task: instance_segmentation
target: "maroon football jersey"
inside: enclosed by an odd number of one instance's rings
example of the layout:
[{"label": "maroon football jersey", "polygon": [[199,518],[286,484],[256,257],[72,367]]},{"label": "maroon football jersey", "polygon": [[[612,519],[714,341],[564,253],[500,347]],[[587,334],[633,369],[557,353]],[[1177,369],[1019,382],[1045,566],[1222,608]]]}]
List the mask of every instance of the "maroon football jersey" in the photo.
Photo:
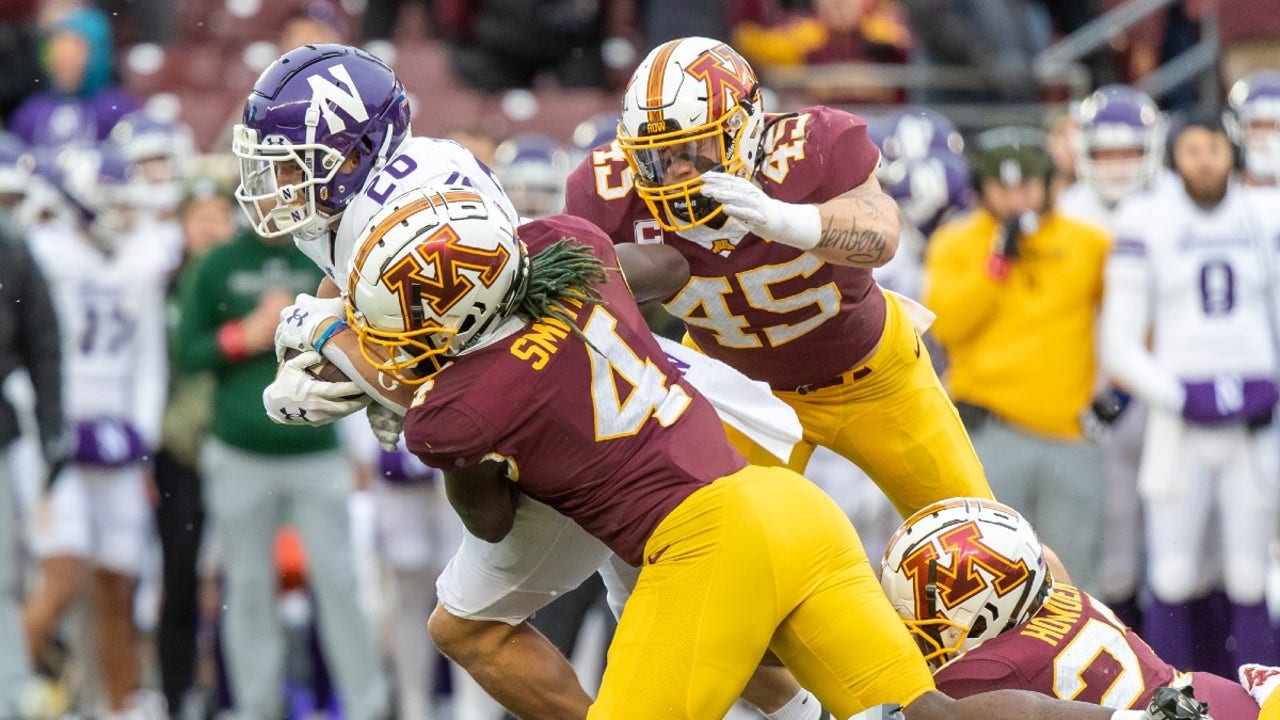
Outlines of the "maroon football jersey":
[{"label": "maroon football jersey", "polygon": [[1011,688],[1030,690],[1064,699],[1101,704],[1118,709],[1145,709],[1154,689],[1172,682],[1177,671],[1158,657],[1147,644],[1113,615],[1103,604],[1071,585],[1057,584],[1045,605],[1027,622],[986,641],[941,668],[934,676],[938,689],[953,697],[964,697],[991,690]]},{"label": "maroon football jersey", "polygon": [[640,565],[644,544],[658,523],[693,490],[745,467],[745,460],[732,449],[713,407],[685,382],[660,349],[617,271],[617,258],[607,237],[583,219],[562,215],[521,225],[519,232],[533,256],[562,238],[571,238],[592,248],[613,272],[599,289],[603,302],[577,308],[575,322],[595,348],[589,346],[558,319],[544,318],[493,344],[468,353],[440,371],[423,387],[405,419],[406,446],[428,464],[445,470],[470,467],[488,459],[507,460],[510,473],[525,493],[573,519],[629,563]]},{"label": "maroon football jersey", "polygon": [[[677,248],[689,262],[692,277],[681,291],[664,302],[667,310],[684,321],[691,337],[702,351],[777,389],[786,390],[830,379],[850,369],[874,348],[883,331],[886,303],[869,270],[825,263],[812,254],[747,233],[725,237],[706,225],[678,235],[661,229],[643,201],[632,191],[632,174],[616,142],[594,150],[570,176],[566,191],[566,212],[586,218],[604,230],[614,242],[665,243]],[[754,177],[769,196],[790,203],[822,203],[865,183],[876,167],[879,155],[860,117],[818,105],[793,115],[770,116],[766,136],[764,161]]]}]

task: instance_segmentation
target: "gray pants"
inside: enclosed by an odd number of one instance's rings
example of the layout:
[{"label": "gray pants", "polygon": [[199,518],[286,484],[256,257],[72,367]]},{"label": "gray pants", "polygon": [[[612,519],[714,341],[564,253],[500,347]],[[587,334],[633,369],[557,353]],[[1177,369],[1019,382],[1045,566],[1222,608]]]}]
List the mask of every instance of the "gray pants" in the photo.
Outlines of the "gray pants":
[{"label": "gray pants", "polygon": [[10,465],[12,455],[7,447],[0,447],[0,717],[18,717],[23,693],[30,678],[27,649],[21,619],[19,554],[17,545],[19,516]]},{"label": "gray pants", "polygon": [[370,627],[358,605],[347,501],[354,482],[348,459],[336,451],[292,456],[270,456],[248,453],[211,438],[203,448],[200,463],[204,475],[205,504],[222,556],[225,581],[222,628],[229,678],[238,718],[249,720],[279,718],[282,701],[285,642],[275,609],[278,575],[274,561],[274,541],[279,526],[288,523],[298,530],[308,558],[308,584],[315,594],[322,647],[334,675],[346,718],[353,720],[376,720],[387,715],[389,693]]},{"label": "gray pants", "polygon": [[1042,541],[1056,552],[1076,585],[1091,593],[1098,593],[1105,508],[1105,489],[1100,452],[1097,446],[1087,441],[1065,441],[1043,437],[1020,430],[991,417],[977,429],[970,431],[970,436],[996,499],[1020,511],[1032,524]]}]

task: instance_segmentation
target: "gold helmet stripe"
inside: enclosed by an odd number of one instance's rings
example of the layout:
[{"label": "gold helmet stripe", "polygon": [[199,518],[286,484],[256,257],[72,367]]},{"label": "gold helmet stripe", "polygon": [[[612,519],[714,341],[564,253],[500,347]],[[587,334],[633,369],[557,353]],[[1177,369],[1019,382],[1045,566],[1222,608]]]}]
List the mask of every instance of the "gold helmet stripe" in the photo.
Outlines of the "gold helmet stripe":
[{"label": "gold helmet stripe", "polygon": [[648,121],[653,122],[659,122],[663,120],[663,113],[662,109],[664,105],[663,88],[665,77],[665,71],[671,56],[681,40],[670,40],[659,48],[656,54],[648,76],[646,108],[648,108]]}]

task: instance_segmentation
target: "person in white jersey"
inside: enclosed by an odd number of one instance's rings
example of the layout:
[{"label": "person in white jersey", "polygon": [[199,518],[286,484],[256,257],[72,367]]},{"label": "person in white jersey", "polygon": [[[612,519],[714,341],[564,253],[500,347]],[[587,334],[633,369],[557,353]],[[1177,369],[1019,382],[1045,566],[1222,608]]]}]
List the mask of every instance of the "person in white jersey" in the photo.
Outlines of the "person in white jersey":
[{"label": "person in white jersey", "polygon": [[[1147,520],[1148,581],[1153,595],[1142,633],[1165,659],[1178,667],[1190,666],[1192,615],[1186,603],[1203,592],[1203,559],[1214,554],[1221,563],[1226,592],[1231,603],[1235,664],[1275,657],[1276,648],[1269,627],[1264,597],[1267,551],[1275,526],[1280,448],[1272,418],[1277,398],[1276,274],[1275,245],[1280,233],[1280,199],[1274,190],[1245,187],[1233,178],[1233,148],[1218,117],[1191,116],[1170,135],[1172,165],[1180,180],[1124,202],[1114,220],[1116,241],[1107,265],[1102,327],[1103,363],[1108,372],[1149,406],[1149,415],[1138,481]],[[1212,512],[1217,514],[1222,535],[1219,546],[1207,547],[1206,530]]]}]

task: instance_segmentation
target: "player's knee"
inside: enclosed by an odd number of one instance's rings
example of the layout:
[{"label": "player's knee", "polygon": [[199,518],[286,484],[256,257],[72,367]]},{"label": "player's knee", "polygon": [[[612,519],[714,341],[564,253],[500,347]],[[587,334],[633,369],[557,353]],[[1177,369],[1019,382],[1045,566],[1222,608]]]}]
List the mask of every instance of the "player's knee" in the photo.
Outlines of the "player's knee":
[{"label": "player's knee", "polygon": [[1190,600],[1196,593],[1200,581],[1196,576],[1194,564],[1178,559],[1176,560],[1163,560],[1152,563],[1149,569],[1149,581],[1153,592],[1158,599],[1167,603],[1178,603]]}]

